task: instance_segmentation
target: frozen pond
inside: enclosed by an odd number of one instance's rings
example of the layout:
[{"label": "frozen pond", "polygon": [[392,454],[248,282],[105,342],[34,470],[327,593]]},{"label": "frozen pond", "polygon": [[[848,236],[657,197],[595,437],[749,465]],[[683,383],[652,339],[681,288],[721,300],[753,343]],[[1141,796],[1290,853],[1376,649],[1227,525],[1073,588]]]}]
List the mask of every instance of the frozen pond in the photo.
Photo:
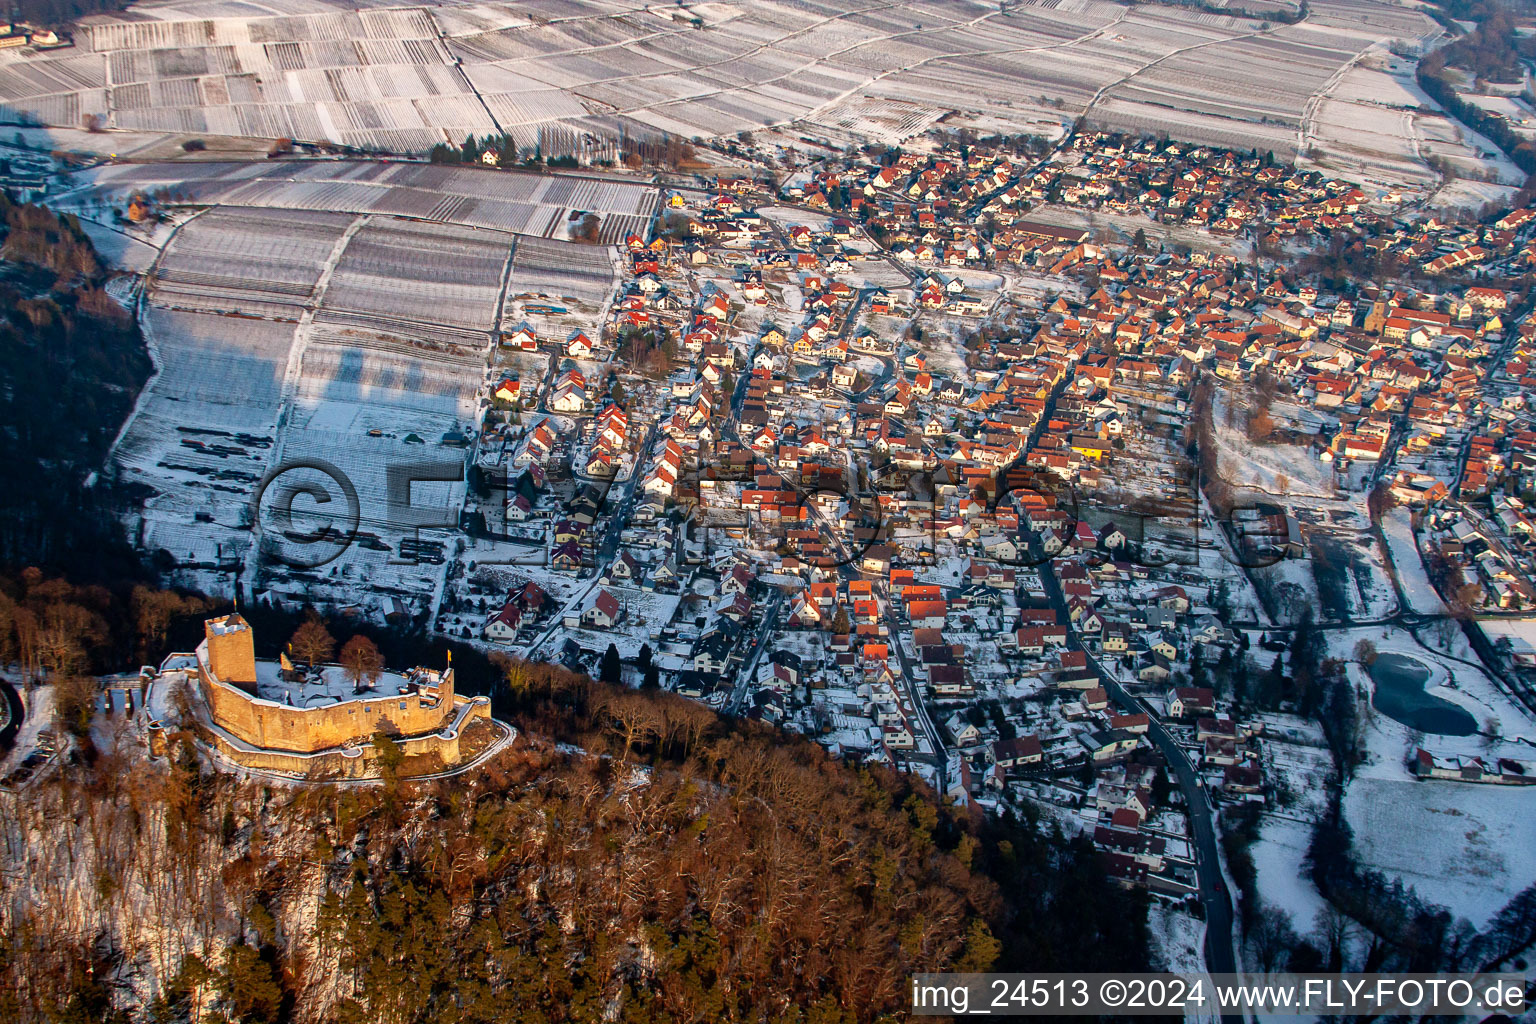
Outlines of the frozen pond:
[{"label": "frozen pond", "polygon": [[1370,666],[1369,673],[1375,685],[1372,703],[1375,708],[1401,724],[1427,734],[1466,736],[1477,731],[1477,722],[1464,708],[1425,692],[1425,685],[1431,674],[1428,666],[1408,656],[1394,653],[1383,653]]}]

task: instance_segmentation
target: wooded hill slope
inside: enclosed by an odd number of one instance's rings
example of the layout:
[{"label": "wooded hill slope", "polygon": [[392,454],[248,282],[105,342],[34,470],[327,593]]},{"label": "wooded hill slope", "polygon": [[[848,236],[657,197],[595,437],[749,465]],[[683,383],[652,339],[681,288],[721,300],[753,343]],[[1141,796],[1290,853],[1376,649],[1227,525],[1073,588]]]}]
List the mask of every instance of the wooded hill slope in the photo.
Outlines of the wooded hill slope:
[{"label": "wooded hill slope", "polygon": [[1146,963],[1144,905],[1105,881],[1091,849],[1026,823],[988,824],[965,810],[941,805],[893,771],[844,766],[809,742],[723,718],[673,695],[612,688],[548,665],[504,664],[523,736],[488,767],[451,781],[344,788],[241,783],[205,767],[187,736],[169,760],[149,762],[127,725],[95,722],[96,753],[16,794],[0,794],[1,869],[8,881],[0,913],[0,1019],[27,1021],[219,1020],[320,1022],[871,1021],[904,1018],[910,974],[934,970],[1128,968]]}]

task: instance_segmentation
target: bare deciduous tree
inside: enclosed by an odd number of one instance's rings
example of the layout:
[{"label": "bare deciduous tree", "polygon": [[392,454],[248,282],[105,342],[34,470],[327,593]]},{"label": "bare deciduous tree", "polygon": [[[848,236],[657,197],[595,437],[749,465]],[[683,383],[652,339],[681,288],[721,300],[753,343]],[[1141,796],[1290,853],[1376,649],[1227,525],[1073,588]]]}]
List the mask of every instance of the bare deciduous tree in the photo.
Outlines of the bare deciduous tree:
[{"label": "bare deciduous tree", "polygon": [[384,666],[384,660],[378,648],[372,640],[360,634],[351,637],[342,648],[340,662],[348,677],[353,682],[354,690],[361,690],[365,682],[369,686],[376,684]]},{"label": "bare deciduous tree", "polygon": [[296,659],[310,664],[319,664],[329,660],[334,650],[335,640],[318,616],[313,614],[297,628],[290,641],[289,647]]}]

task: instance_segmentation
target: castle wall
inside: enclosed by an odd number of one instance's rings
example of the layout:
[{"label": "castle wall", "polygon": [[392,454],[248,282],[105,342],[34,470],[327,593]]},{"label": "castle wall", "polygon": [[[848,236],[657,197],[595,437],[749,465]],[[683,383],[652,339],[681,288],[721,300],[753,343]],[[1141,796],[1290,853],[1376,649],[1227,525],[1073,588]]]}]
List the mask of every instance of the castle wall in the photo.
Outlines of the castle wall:
[{"label": "castle wall", "polygon": [[455,711],[452,671],[447,669],[433,696],[417,693],[386,697],[359,698],[321,707],[298,708],[258,698],[228,684],[211,669],[208,658],[211,651],[199,651],[198,668],[200,685],[214,721],[240,739],[254,746],[297,752],[311,752],[367,741],[377,730],[407,737],[437,732],[450,722]]},{"label": "castle wall", "polygon": [[[212,738],[215,747],[229,760],[248,768],[297,774],[313,779],[378,777],[379,771],[377,764],[378,751],[371,743],[362,745],[358,756],[348,756],[336,750],[318,754],[305,754],[275,750],[252,751],[236,747],[214,732]],[[456,732],[450,739],[436,734],[398,741],[405,756],[437,755],[446,769],[460,761],[459,740]]]}]

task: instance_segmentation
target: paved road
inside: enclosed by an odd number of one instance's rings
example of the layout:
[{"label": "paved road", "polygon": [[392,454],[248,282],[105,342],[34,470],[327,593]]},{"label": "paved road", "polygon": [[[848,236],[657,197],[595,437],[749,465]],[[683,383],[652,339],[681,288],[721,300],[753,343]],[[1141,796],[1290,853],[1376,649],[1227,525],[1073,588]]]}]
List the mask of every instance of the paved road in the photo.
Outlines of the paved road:
[{"label": "paved road", "polygon": [[17,692],[10,682],[0,679],[0,757],[9,752],[14,742],[15,736],[25,718],[25,710]]},{"label": "paved road", "polygon": [[1208,968],[1212,973],[1236,973],[1233,943],[1233,903],[1220,867],[1214,816],[1209,799],[1187,755],[1153,712],[1141,699],[1129,693],[1100,667],[1090,654],[1089,663],[1100,675],[1107,691],[1116,704],[1127,711],[1146,713],[1150,721],[1148,734],[1176,775],[1185,799],[1187,813],[1194,834],[1197,878],[1207,924],[1205,955]]},{"label": "paved road", "polygon": [[[1081,644],[1075,630],[1068,625],[1068,648],[1084,651],[1089,667],[1099,675],[1107,692],[1119,707],[1129,713],[1146,713],[1150,722],[1148,735],[1163,754],[1181,789],[1193,835],[1199,896],[1204,910],[1207,928],[1204,954],[1208,970],[1214,973],[1236,973],[1236,966],[1233,942],[1233,902],[1221,870],[1214,817],[1206,791],[1187,755],[1143,701],[1126,691]],[[1043,587],[1053,608],[1067,623],[1065,599],[1053,572],[1048,567],[1040,573]]]},{"label": "paved road", "polygon": [[889,644],[896,656],[900,670],[900,677],[906,687],[908,698],[918,719],[918,724],[928,738],[933,751],[932,762],[937,770],[937,788],[941,794],[948,791],[949,756],[943,745],[941,735],[927,710],[916,685],[913,681],[915,677],[900,639],[901,627],[897,619],[893,603],[887,591],[882,594],[885,601],[885,619],[887,624]]},{"label": "paved road", "polygon": [[635,457],[629,478],[624,485],[626,493],[609,520],[602,544],[595,554],[596,566],[599,570],[610,563],[617,553],[621,535],[627,526],[637,501],[639,487],[649,456],[660,429],[659,418],[650,428]]},{"label": "paved road", "polygon": [[744,654],[737,672],[736,682],[724,710],[731,715],[740,715],[751,692],[757,662],[766,645],[768,636],[777,623],[779,611],[784,596],[782,591],[775,590],[762,613],[761,624],[749,640],[750,645]]}]

